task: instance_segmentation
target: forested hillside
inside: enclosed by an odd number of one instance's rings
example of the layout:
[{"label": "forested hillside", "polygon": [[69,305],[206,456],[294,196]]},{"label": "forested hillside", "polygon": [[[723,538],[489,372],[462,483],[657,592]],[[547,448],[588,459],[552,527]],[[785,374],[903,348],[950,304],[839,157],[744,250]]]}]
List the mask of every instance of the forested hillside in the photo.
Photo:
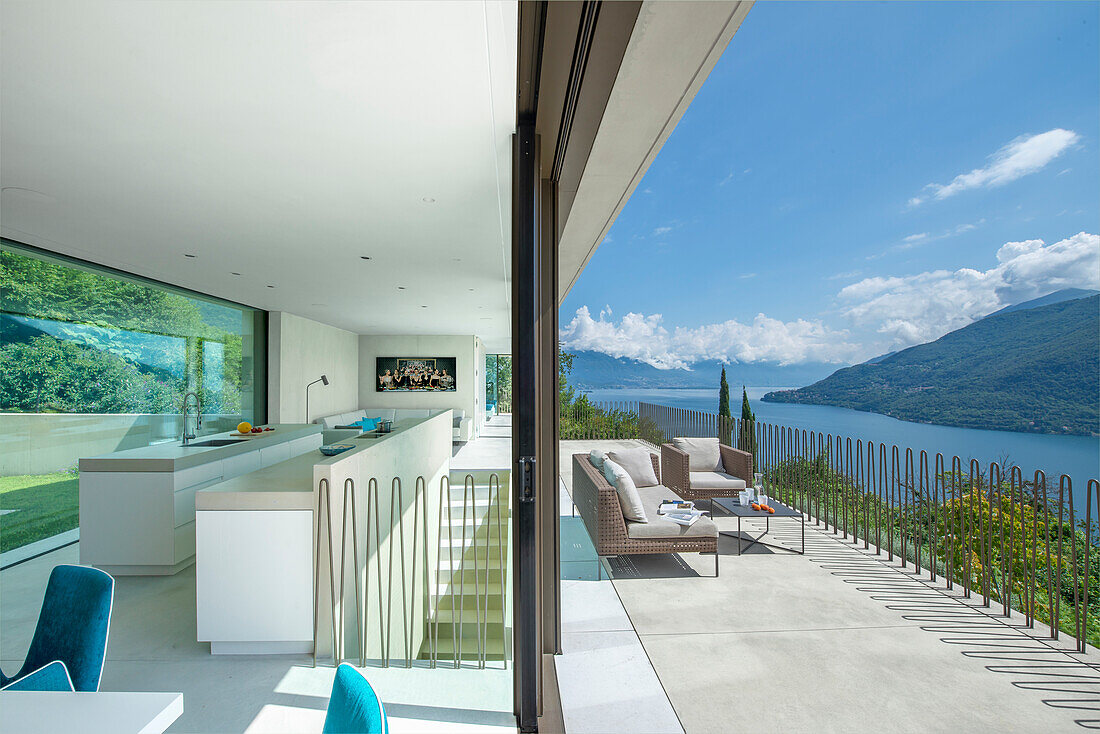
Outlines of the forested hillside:
[{"label": "forested hillside", "polygon": [[1100,296],[1094,296],[993,315],[948,334],[935,341],[900,351],[877,361],[842,369],[822,380],[801,389],[768,393],[764,401],[830,405],[885,414],[904,420],[985,429],[1088,435],[1100,432]]}]

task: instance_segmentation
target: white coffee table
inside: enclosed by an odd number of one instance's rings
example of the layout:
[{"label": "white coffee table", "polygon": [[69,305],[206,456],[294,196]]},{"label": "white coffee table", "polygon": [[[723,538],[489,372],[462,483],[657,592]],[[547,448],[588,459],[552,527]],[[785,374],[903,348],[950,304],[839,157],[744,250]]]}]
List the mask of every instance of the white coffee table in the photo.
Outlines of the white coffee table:
[{"label": "white coffee table", "polygon": [[39,692],[0,691],[0,734],[54,734],[61,732],[88,734],[162,734],[183,712],[183,693],[139,692]]}]

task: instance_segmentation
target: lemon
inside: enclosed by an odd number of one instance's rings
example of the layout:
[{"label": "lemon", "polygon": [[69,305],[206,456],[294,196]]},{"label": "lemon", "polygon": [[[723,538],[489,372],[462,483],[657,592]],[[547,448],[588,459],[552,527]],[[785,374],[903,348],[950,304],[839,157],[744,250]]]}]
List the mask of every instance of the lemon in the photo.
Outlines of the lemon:
[{"label": "lemon", "polygon": [[237,431],[242,434],[251,432],[252,426],[248,421],[243,421],[237,425]]}]

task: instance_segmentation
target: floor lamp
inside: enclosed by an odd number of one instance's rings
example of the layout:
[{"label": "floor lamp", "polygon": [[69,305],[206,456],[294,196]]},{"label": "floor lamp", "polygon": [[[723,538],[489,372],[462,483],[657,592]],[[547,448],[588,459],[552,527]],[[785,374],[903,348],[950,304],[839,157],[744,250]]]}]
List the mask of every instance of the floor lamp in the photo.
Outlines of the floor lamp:
[{"label": "floor lamp", "polygon": [[309,424],[309,388],[319,382],[323,383],[326,387],[329,383],[327,376],[322,374],[319,379],[313,381],[306,386],[306,396],[305,423]]}]

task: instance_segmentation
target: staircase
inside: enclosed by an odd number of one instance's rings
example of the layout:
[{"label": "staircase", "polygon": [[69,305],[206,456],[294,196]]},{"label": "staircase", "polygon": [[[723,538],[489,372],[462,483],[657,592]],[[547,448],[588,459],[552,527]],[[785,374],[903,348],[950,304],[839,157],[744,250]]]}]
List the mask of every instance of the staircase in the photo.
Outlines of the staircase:
[{"label": "staircase", "polygon": [[[433,660],[431,642],[435,642],[435,660],[439,666],[474,663],[481,667],[494,661],[507,667],[511,644],[510,571],[510,488],[508,472],[456,472],[450,476],[450,517],[444,507],[440,531],[438,565],[431,601],[431,614],[428,621],[428,633],[418,656],[422,659]],[[465,484],[468,475],[473,477],[473,489]]]}]

